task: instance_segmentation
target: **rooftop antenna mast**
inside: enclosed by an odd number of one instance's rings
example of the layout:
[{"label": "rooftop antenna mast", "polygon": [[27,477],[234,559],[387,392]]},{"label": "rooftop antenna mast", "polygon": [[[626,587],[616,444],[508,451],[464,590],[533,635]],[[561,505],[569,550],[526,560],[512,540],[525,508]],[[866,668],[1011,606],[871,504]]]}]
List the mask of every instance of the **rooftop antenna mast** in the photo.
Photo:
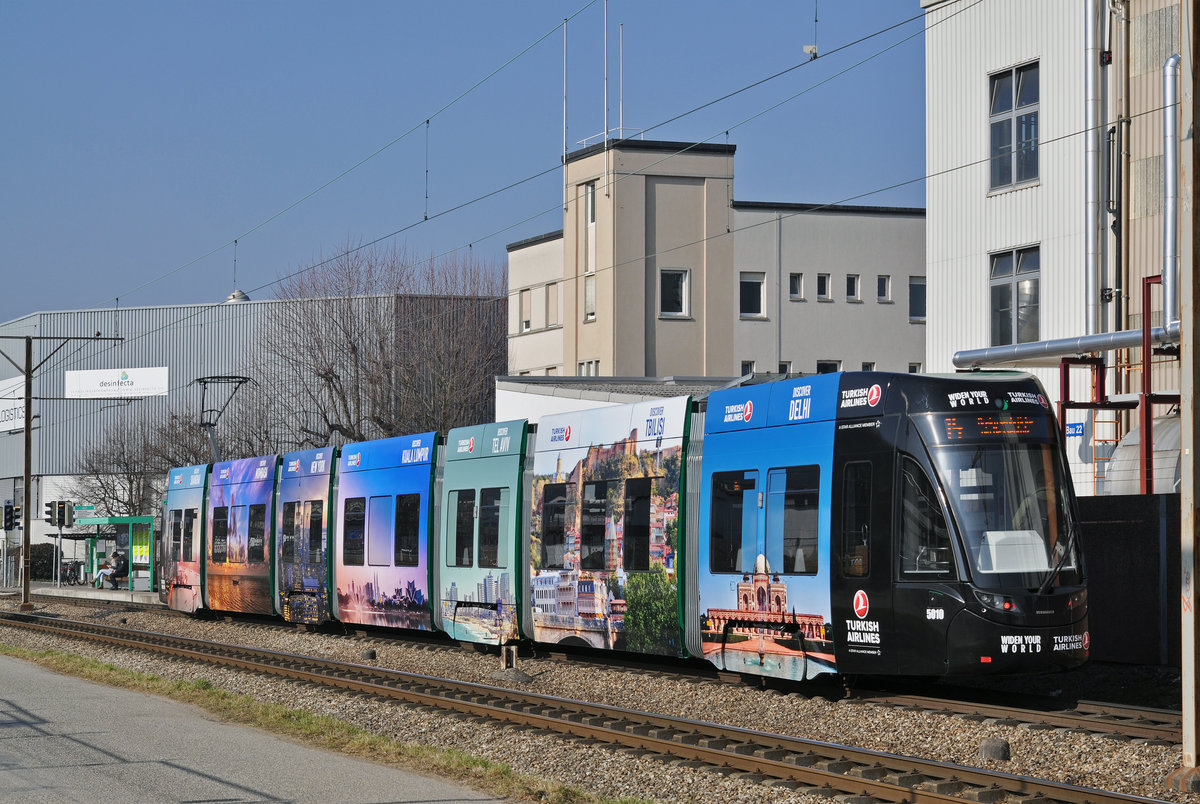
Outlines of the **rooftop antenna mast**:
[{"label": "rooftop antenna mast", "polygon": [[814,0],[814,21],[813,44],[803,46],[803,52],[809,56],[811,60],[817,58],[818,54],[817,38],[818,18],[818,4],[819,0]]},{"label": "rooftop antenna mast", "polygon": [[604,31],[603,43],[604,51],[603,58],[604,72],[604,80],[603,84],[604,94],[603,102],[604,106],[604,132],[605,174],[604,181],[605,197],[610,197],[609,176],[609,162],[610,158],[608,145],[609,141],[608,106],[608,47],[607,42],[608,28],[607,24],[608,16],[608,0],[605,0],[603,17]]},{"label": "rooftop antenna mast", "polygon": [[569,197],[567,175],[568,133],[567,108],[568,52],[567,25],[568,19],[564,17],[563,24],[563,133],[563,148],[562,155],[564,171],[563,176],[563,205],[564,213],[567,209]]}]

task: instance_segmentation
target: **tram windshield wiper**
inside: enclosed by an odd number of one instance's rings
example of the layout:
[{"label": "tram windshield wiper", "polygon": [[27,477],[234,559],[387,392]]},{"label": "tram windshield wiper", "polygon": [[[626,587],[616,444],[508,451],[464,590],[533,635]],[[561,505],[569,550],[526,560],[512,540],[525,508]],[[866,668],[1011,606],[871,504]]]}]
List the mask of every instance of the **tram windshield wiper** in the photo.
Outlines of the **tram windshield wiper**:
[{"label": "tram windshield wiper", "polygon": [[1072,521],[1069,525],[1069,529],[1065,547],[1045,581],[1040,585],[1037,591],[1038,596],[1044,595],[1053,584],[1053,582],[1060,573],[1074,550],[1074,546],[1077,528]]}]

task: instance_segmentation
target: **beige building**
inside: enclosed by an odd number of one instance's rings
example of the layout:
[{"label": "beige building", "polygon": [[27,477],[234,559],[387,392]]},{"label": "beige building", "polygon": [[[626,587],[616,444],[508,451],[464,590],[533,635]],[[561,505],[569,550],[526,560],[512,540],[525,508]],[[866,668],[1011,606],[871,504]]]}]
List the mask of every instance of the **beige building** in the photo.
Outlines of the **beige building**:
[{"label": "beige building", "polygon": [[921,370],[924,362],[924,209],[737,202],[733,200],[734,146],[620,139],[577,151],[566,158],[563,230],[509,245],[510,317],[510,375],[658,377],[662,376],[735,376],[752,372],[803,372],[870,369],[905,371]]}]

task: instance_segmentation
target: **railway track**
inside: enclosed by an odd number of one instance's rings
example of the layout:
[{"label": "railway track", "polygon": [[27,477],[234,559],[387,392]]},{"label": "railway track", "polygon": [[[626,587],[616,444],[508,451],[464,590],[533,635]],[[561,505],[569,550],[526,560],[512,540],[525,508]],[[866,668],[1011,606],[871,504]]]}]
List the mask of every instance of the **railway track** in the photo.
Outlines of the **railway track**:
[{"label": "railway track", "polygon": [[1182,730],[1182,716],[1180,711],[1082,700],[1067,708],[1036,705],[1028,698],[1019,706],[972,699],[969,692],[957,689],[944,696],[887,693],[861,690],[854,692],[852,701],[921,710],[1033,729],[1060,729],[1097,734],[1113,739],[1139,740],[1158,745],[1173,745],[1180,742]]},{"label": "railway track", "polygon": [[638,752],[665,762],[681,762],[774,785],[865,804],[870,801],[919,803],[948,802],[1064,802],[1100,804],[1154,800],[969,767],[844,746],[509,689],[311,657],[235,646],[96,623],[20,613],[3,613],[0,623],[193,661],[215,664],[359,693],[525,729],[546,730],[563,736]]}]

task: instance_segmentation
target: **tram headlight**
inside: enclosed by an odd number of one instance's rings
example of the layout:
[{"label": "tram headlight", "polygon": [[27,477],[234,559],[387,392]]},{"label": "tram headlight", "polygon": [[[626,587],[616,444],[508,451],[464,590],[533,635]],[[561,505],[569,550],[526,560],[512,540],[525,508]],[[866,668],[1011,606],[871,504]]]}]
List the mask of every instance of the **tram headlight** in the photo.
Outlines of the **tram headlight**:
[{"label": "tram headlight", "polygon": [[974,590],[974,594],[976,598],[985,608],[1002,614],[1019,615],[1021,611],[1020,607],[1016,600],[1008,596],[978,590]]}]

